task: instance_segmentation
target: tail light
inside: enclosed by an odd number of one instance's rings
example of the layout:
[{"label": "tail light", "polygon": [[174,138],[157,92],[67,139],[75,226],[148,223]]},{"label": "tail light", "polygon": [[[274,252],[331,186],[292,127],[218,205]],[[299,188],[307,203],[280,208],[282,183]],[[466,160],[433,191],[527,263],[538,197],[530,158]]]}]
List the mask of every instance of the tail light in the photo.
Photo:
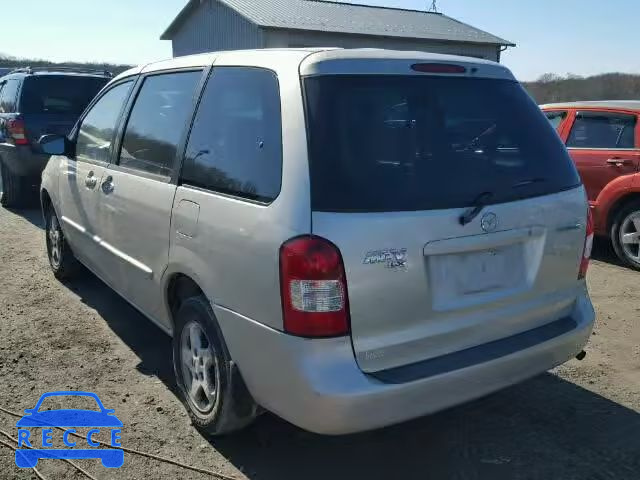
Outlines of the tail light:
[{"label": "tail light", "polygon": [[29,143],[26,136],[25,126],[23,120],[19,118],[9,119],[6,126],[9,136],[15,145],[28,145]]},{"label": "tail light", "polygon": [[292,239],[284,244],[280,250],[281,293],[283,310],[284,330],[290,334],[307,337],[331,337],[347,335],[349,331],[348,299],[344,266],[341,254],[337,247],[327,240],[314,236],[305,236]]},{"label": "tail light", "polygon": [[412,65],[411,69],[417,72],[427,73],[446,74],[462,74],[466,73],[467,69],[463,66],[454,64],[432,63],[420,63]]},{"label": "tail light", "polygon": [[583,253],[581,260],[579,274],[579,279],[583,279],[586,278],[587,273],[592,252],[595,231],[594,226],[594,222],[592,213],[589,207],[588,212],[585,243]]}]

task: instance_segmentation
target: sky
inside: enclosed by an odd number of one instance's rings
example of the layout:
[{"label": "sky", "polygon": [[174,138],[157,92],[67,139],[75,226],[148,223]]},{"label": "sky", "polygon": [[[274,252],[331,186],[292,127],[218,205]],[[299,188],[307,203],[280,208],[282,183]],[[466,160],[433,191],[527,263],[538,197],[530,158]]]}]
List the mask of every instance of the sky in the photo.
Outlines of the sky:
[{"label": "sky", "polygon": [[[522,81],[533,80],[545,73],[588,75],[609,72],[640,73],[639,36],[640,0],[438,0],[438,8],[443,13],[517,44],[502,55],[502,60]],[[39,58],[55,61],[69,60],[132,64],[146,63],[171,56],[170,42],[158,40],[161,34],[188,0],[22,0],[18,2],[5,0],[2,10],[3,21],[0,53],[18,57]],[[431,4],[431,0],[351,0],[351,2],[414,9],[427,9]]]}]

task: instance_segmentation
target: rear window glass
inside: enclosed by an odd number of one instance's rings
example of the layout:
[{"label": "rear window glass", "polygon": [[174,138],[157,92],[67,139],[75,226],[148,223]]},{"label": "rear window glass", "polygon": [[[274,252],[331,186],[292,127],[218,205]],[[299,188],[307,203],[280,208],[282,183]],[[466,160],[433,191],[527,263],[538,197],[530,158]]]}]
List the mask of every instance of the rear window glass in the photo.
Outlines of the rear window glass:
[{"label": "rear window glass", "polygon": [[501,80],[408,76],[321,76],[305,79],[310,153],[313,210],[325,211],[405,211],[468,207],[479,195],[490,191],[493,195],[490,203],[500,203],[557,192],[579,186],[580,179],[562,142],[538,107],[517,82]]},{"label": "rear window glass", "polygon": [[108,81],[108,78],[72,76],[33,76],[25,79],[22,93],[21,112],[25,114],[59,113],[80,115],[89,103]]}]

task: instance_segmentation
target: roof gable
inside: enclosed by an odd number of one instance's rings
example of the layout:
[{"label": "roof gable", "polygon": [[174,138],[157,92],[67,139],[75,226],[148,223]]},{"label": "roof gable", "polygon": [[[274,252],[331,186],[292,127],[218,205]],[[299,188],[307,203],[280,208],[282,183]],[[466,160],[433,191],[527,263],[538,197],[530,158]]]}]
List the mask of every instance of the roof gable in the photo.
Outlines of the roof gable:
[{"label": "roof gable", "polygon": [[[513,43],[478,29],[442,14],[421,11],[353,4],[321,0],[215,0],[231,8],[258,26],[266,28],[291,29],[406,38],[515,46]],[[190,0],[161,37],[163,39],[171,39],[175,31],[180,28],[184,20],[202,4],[204,0]]]}]

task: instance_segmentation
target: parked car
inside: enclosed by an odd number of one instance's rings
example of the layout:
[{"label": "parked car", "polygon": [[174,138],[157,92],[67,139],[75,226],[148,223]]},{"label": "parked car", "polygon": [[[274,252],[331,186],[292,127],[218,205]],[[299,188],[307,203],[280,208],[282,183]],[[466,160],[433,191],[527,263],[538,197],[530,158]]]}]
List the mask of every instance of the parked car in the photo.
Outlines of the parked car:
[{"label": "parked car", "polygon": [[481,60],[414,52],[322,49],[225,52],[178,58],[131,70],[112,81],[83,115],[70,137],[45,136],[40,145],[53,156],[44,172],[41,192],[48,255],[54,275],[61,280],[75,274],[78,260],[173,337],[173,361],[177,383],[195,426],[210,434],[222,434],[244,427],[264,408],[307,430],[331,435],[356,432],[401,422],[479,397],[542,372],[582,353],[593,326],[594,314],[585,283],[592,235],[584,189],[564,146],[533,101],[504,66]]},{"label": "parked car", "polygon": [[640,270],[640,125],[637,118],[640,113],[640,101],[606,101],[602,102],[579,102],[544,105],[542,109],[567,146],[583,180],[593,214],[596,234],[608,237],[618,257],[629,267]]},{"label": "parked car", "polygon": [[99,72],[55,67],[55,69],[39,68],[26,68],[14,70],[8,75],[0,78],[0,204],[6,207],[19,207],[29,200],[30,194],[36,199],[42,171],[49,157],[39,151],[37,141],[43,134],[68,134],[82,112],[97,93],[113,77],[107,72]]}]

